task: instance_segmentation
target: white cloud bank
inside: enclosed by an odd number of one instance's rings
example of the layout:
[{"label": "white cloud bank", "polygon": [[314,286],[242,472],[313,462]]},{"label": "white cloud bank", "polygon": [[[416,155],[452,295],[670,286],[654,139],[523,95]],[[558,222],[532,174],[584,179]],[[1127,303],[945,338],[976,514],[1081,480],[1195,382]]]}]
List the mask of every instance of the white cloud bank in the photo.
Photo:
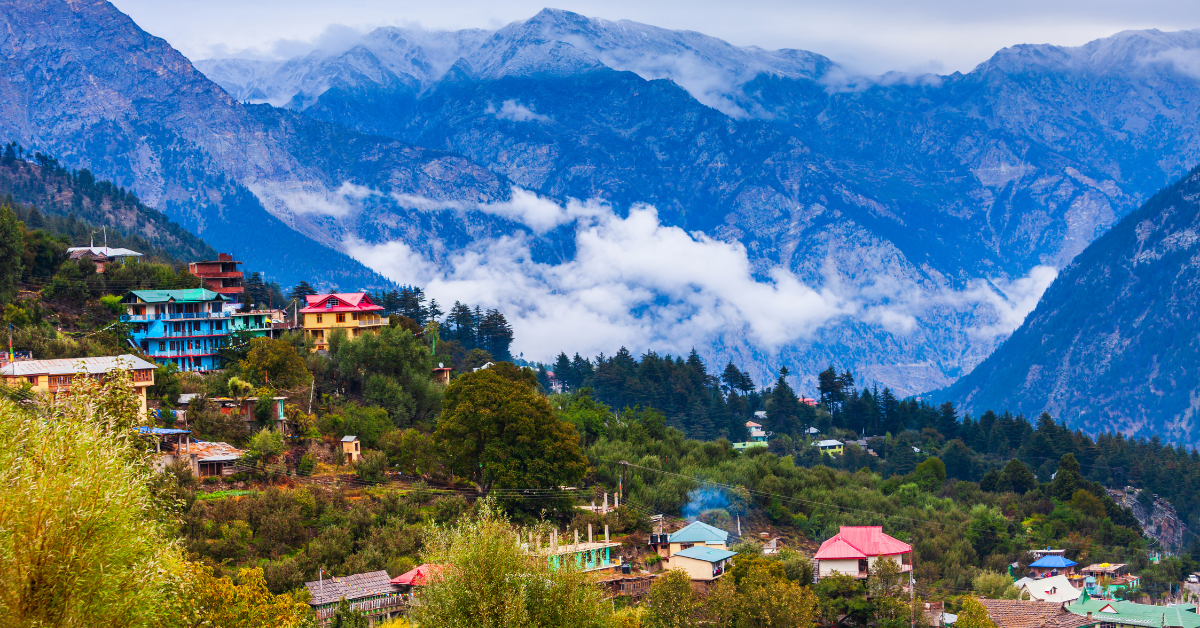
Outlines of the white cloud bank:
[{"label": "white cloud bank", "polygon": [[650,349],[678,354],[722,336],[740,336],[769,353],[809,337],[824,325],[852,317],[901,335],[913,331],[923,310],[943,304],[962,310],[982,307],[993,312],[975,332],[985,337],[1006,334],[1018,327],[1055,275],[1054,268],[1036,267],[1029,276],[1012,281],[978,279],[965,290],[930,294],[887,277],[865,287],[845,287],[830,269],[823,286],[811,287],[785,268],[773,268],[764,276],[755,276],[744,246],[661,224],[653,206],[636,206],[623,218],[599,201],[571,202],[564,207],[526,191],[515,190],[511,201],[475,208],[519,221],[540,232],[575,220],[575,259],[556,264],[533,262],[527,238],[521,234],[480,242],[437,265],[400,241],[374,245],[352,238],[343,242],[349,254],[399,283],[420,285],[443,305],[456,300],[502,310],[513,326],[517,342],[514,350],[534,359],[548,359],[562,349],[592,355],[626,346],[635,351]]}]

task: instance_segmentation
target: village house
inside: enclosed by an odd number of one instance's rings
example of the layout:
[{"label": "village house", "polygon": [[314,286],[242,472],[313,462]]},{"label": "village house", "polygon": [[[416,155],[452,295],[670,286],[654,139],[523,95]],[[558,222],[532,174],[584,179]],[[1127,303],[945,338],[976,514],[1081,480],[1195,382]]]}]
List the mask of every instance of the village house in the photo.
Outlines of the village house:
[{"label": "village house", "polygon": [[154,365],[136,356],[127,354],[119,356],[15,361],[0,367],[0,376],[8,386],[30,385],[33,392],[54,397],[69,390],[74,379],[79,376],[103,377],[118,370],[130,371],[133,389],[138,397],[140,416],[145,416],[147,411],[147,388],[154,385]]},{"label": "village house", "polygon": [[833,455],[841,455],[844,449],[844,445],[841,441],[830,439],[814,442],[812,446],[816,446],[822,454]]},{"label": "village house", "polygon": [[371,625],[403,614],[407,608],[410,598],[393,585],[386,571],[381,570],[342,577],[321,578],[317,581],[306,582],[305,586],[310,594],[309,604],[313,609],[319,626],[329,626],[340,602],[344,598],[353,610],[362,613]]},{"label": "village house", "polygon": [[1026,600],[1004,600],[980,599],[993,623],[999,628],[1082,628],[1096,624],[1100,621],[1069,612],[1060,603]]},{"label": "village house", "polygon": [[246,452],[223,442],[208,442],[190,439],[191,431],[187,429],[147,427],[142,426],[137,429],[143,436],[154,440],[157,457],[154,467],[160,471],[178,461],[184,461],[192,471],[193,475],[198,477],[231,475],[237,472],[237,462]]},{"label": "village house", "polygon": [[231,333],[241,333],[252,338],[266,337],[277,338],[284,332],[292,328],[281,310],[253,310],[248,312],[232,312],[230,319],[230,327]]},{"label": "village house", "polygon": [[424,586],[428,584],[433,573],[439,566],[427,563],[419,566],[401,575],[391,579],[391,584],[395,586],[398,592],[411,597],[417,588]]},{"label": "village house", "polygon": [[650,545],[660,557],[669,562],[670,558],[681,551],[696,546],[724,549],[728,549],[727,545],[729,533],[702,522],[696,521],[671,534],[650,534]]},{"label": "village house", "polygon": [[719,548],[699,545],[687,548],[673,554],[670,559],[670,569],[680,569],[685,571],[693,582],[710,582],[715,580],[725,573],[728,568],[732,566],[732,560],[736,555],[733,551]]},{"label": "village house", "polygon": [[361,444],[356,435],[346,435],[340,440],[346,461],[352,464],[356,464],[361,458]]},{"label": "village house", "polygon": [[[284,404],[286,397],[280,396],[269,397],[270,411],[265,421],[260,420],[255,411],[261,399],[267,399],[254,396],[236,399],[226,397],[208,397],[208,401],[215,405],[222,414],[240,418],[247,423],[247,428],[264,427],[275,429],[283,429],[286,419]],[[191,404],[200,395],[192,393],[186,393],[179,396],[176,403],[184,408],[190,408]]]},{"label": "village house", "polygon": [[99,247],[93,246],[85,247],[68,247],[67,252],[69,258],[75,260],[86,259],[92,261],[95,266],[97,273],[104,273],[107,265],[116,262],[122,263],[126,260],[141,258],[143,254],[128,249],[104,246]]},{"label": "village house", "polygon": [[344,329],[349,337],[356,337],[364,333],[374,332],[390,324],[390,318],[380,315],[384,308],[373,303],[366,293],[338,293],[323,295],[306,295],[307,306],[300,310],[301,323],[306,335],[314,341],[314,351],[327,350],[329,337],[335,329]]},{"label": "village house", "polygon": [[242,262],[233,260],[232,255],[220,253],[217,260],[188,263],[188,272],[202,280],[205,288],[226,297],[226,310],[237,310],[242,307],[244,290],[243,279],[243,272],[237,269]]},{"label": "village house", "polygon": [[897,563],[900,572],[910,572],[912,568],[911,555],[912,550],[911,546],[883,533],[880,526],[842,526],[837,534],[823,542],[814,557],[816,565],[815,576],[818,579],[838,574],[848,575],[855,578],[868,578],[871,569],[878,560],[889,560]]},{"label": "village house", "polygon": [[230,329],[229,312],[224,309],[227,298],[215,292],[202,288],[174,290],[134,290],[123,299],[128,313],[121,316],[122,322],[132,323],[130,331],[131,342],[159,364],[173,364],[182,371],[207,371],[221,368],[218,350],[226,345]]},{"label": "village house", "polygon": [[764,447],[768,446],[769,433],[763,430],[762,425],[753,421],[748,421],[745,425],[750,437],[750,441],[732,443],[732,447],[736,450],[740,451],[755,447]]},{"label": "village house", "polygon": [[612,550],[620,547],[620,543],[610,542],[609,527],[605,526],[603,542],[593,541],[593,531],[589,523],[586,541],[581,541],[579,530],[574,530],[574,542],[560,544],[557,531],[552,532],[548,546],[542,547],[536,545],[540,540],[534,542],[533,555],[545,557],[552,569],[565,564],[573,564],[577,569],[587,572],[615,572],[621,568],[623,559]]},{"label": "village house", "polygon": [[1164,606],[1141,604],[1131,602],[1100,599],[1093,599],[1085,593],[1076,601],[1066,607],[1070,612],[1098,622],[1101,628],[1200,628],[1200,616],[1196,611],[1196,606],[1191,604],[1175,604]]},{"label": "village house", "polygon": [[1022,599],[1028,598],[1034,600],[1057,603],[1063,603],[1072,601],[1080,597],[1081,593],[1066,575],[1061,574],[1054,576],[1025,582],[1020,589]]},{"label": "village house", "polygon": [[1071,576],[1075,574],[1074,568],[1077,563],[1060,555],[1049,554],[1039,558],[1030,565],[1031,572],[1031,576],[1037,578],[1046,578],[1059,575]]},{"label": "village house", "polygon": [[1084,578],[1084,589],[1090,596],[1111,597],[1116,593],[1131,588],[1137,588],[1140,582],[1140,577],[1128,574],[1126,569],[1128,565],[1120,563],[1101,563],[1090,565],[1081,569],[1080,572]]}]

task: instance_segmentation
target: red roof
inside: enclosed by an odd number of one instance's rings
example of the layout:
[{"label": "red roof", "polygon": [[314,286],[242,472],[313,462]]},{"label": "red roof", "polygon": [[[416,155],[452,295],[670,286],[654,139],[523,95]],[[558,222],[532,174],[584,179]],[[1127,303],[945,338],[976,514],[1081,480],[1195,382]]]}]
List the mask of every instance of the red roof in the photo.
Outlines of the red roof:
[{"label": "red roof", "polygon": [[[366,293],[336,293],[325,295],[306,295],[307,306],[299,311],[304,313],[345,312],[382,311],[384,308],[373,303]],[[331,299],[336,299],[337,305],[326,307],[327,303]]]},{"label": "red roof", "polygon": [[401,575],[390,580],[391,584],[398,585],[423,586],[427,584],[433,571],[439,567],[438,565],[427,564],[423,564]]},{"label": "red roof", "polygon": [[838,534],[825,541],[814,557],[819,560],[866,558],[870,556],[884,556],[908,553],[912,551],[911,546],[883,533],[881,526],[842,526]]},{"label": "red roof", "polygon": [[752,421],[749,421],[745,424],[747,428],[752,427],[761,427],[761,425],[757,423]]}]

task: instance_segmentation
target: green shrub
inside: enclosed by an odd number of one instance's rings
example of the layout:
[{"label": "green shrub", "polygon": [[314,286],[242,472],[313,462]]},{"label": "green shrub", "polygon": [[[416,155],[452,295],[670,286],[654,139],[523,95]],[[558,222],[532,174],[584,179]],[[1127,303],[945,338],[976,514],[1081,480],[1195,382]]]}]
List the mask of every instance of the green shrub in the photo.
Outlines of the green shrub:
[{"label": "green shrub", "polygon": [[376,483],[383,481],[386,477],[388,469],[388,460],[386,454],[377,450],[373,450],[366,453],[358,464],[356,470],[357,476],[362,480],[367,482]]},{"label": "green shrub", "polygon": [[115,295],[105,295],[100,297],[100,303],[116,316],[124,312],[124,308],[121,302],[122,301],[122,297]]}]

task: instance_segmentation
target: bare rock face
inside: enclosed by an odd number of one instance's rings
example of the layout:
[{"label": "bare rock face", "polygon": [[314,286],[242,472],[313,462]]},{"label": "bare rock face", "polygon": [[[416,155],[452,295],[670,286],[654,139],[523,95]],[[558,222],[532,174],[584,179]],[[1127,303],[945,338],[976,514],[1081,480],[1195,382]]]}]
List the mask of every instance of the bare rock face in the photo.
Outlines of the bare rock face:
[{"label": "bare rock face", "polygon": [[1021,327],[978,367],[947,390],[945,396],[969,408],[1002,407],[1032,415],[1046,411],[1070,424],[1096,431],[1107,431],[1189,445],[1200,443],[1200,431],[1195,429],[1197,401],[1200,397],[1200,371],[1197,366],[1200,344],[1200,262],[1200,169],[1196,169],[1177,183],[1165,189],[1093,243],[1062,272]]},{"label": "bare rock face", "polygon": [[1175,508],[1166,500],[1155,495],[1152,509],[1147,509],[1138,499],[1140,490],[1133,487],[1127,487],[1123,490],[1107,489],[1109,496],[1120,506],[1130,509],[1142,527],[1145,534],[1159,541],[1164,548],[1178,550],[1184,547],[1185,536],[1190,533],[1187,527],[1178,517]]}]

